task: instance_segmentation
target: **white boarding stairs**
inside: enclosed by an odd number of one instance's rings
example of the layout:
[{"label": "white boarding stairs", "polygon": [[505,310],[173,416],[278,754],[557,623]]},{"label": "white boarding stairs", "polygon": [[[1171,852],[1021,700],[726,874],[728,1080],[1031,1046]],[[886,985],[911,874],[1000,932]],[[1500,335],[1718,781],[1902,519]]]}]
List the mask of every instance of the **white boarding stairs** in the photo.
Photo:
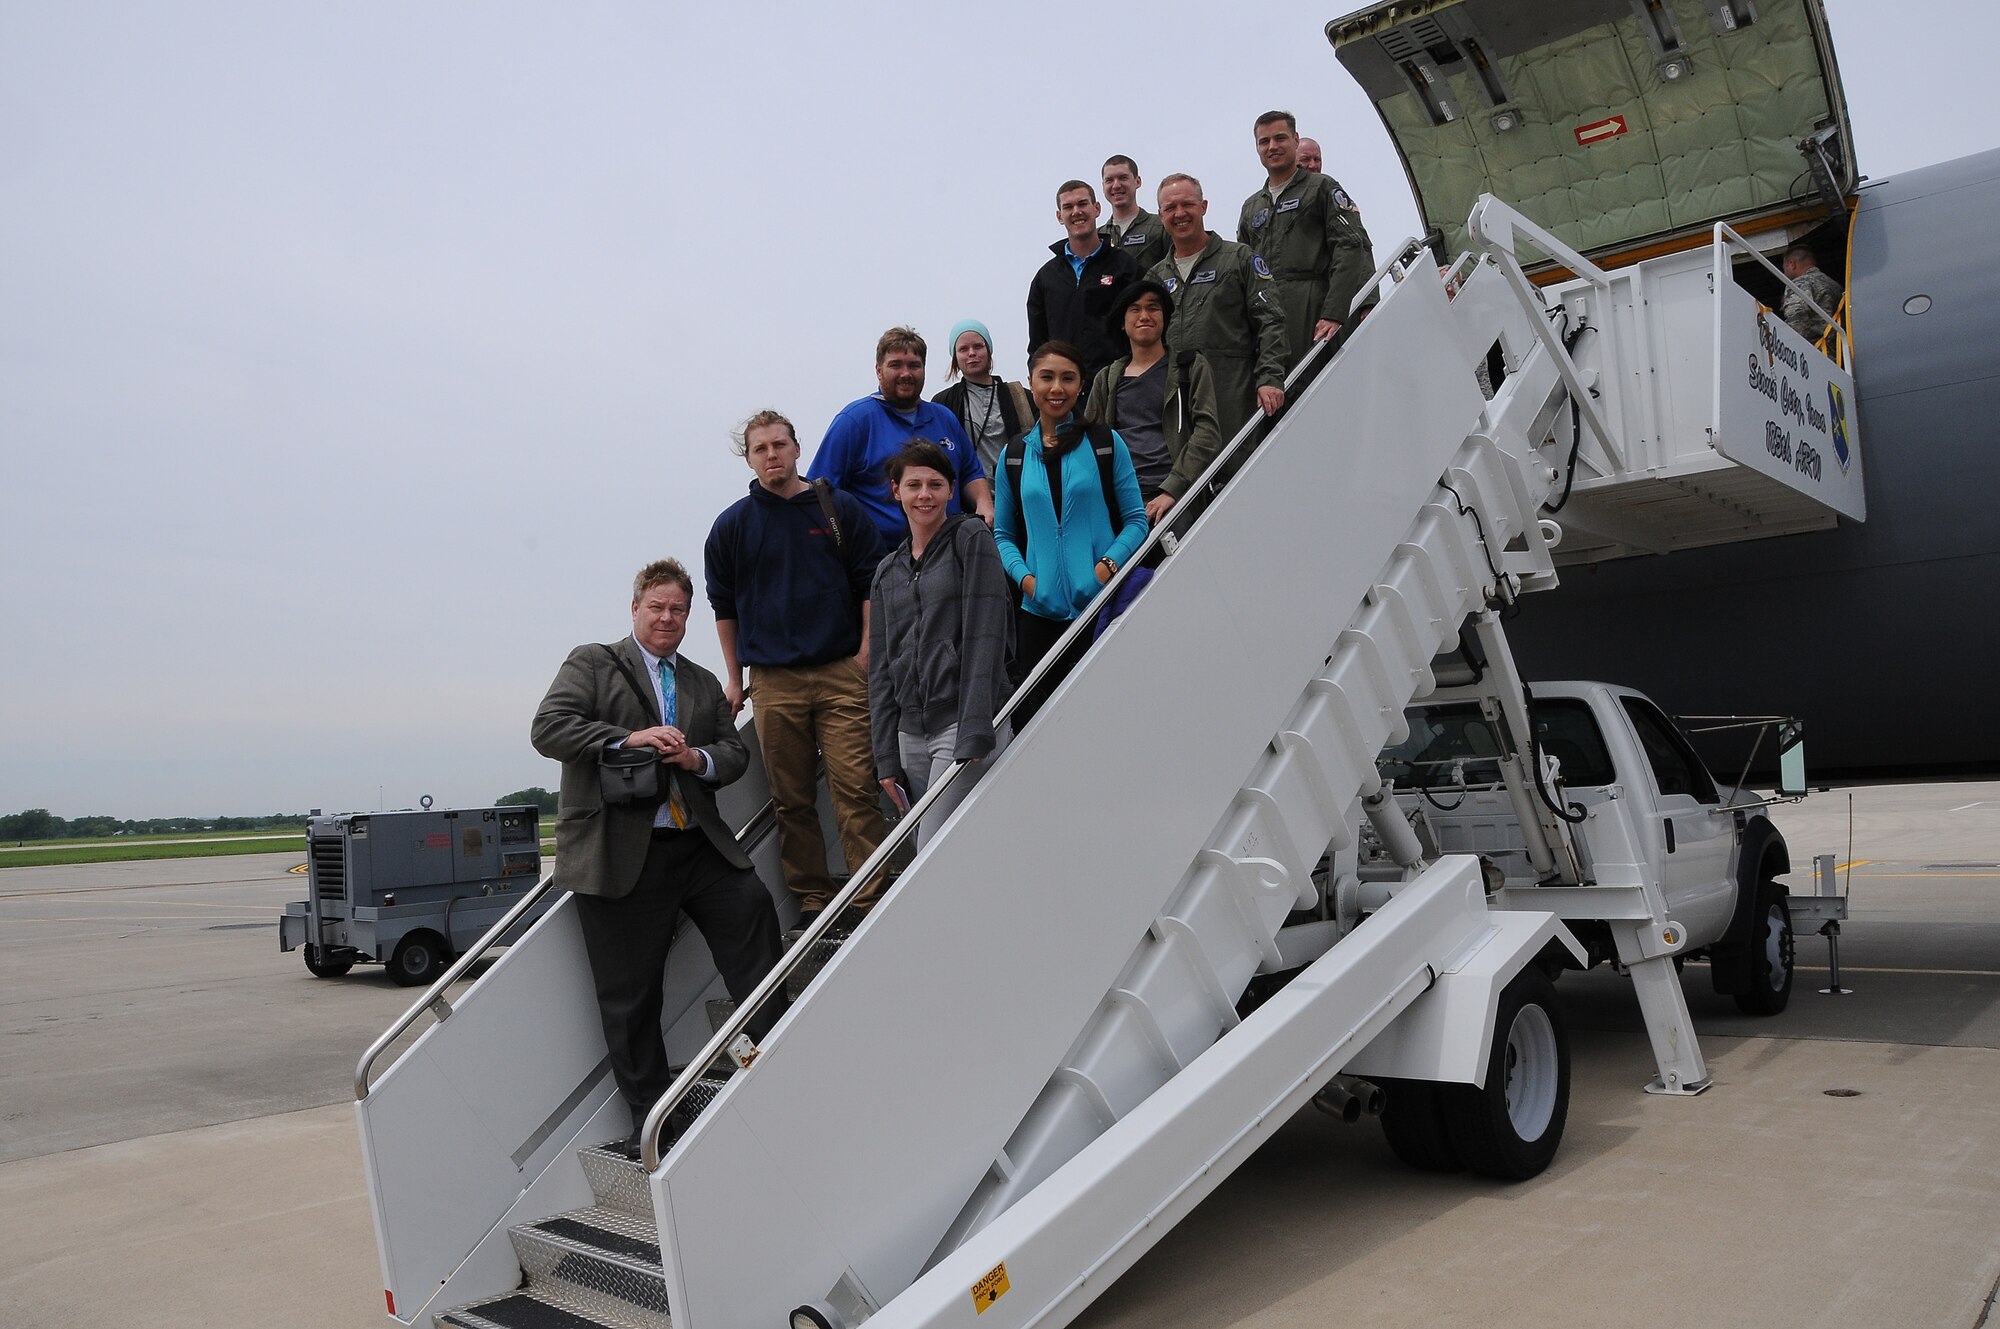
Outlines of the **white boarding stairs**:
[{"label": "white boarding stairs", "polygon": [[[1115,622],[767,1038],[753,1064],[724,1085],[649,1178],[659,1246],[639,1239],[629,1267],[658,1285],[679,1329],[779,1325],[805,1306],[832,1324],[1065,1324],[1338,1071],[1481,1084],[1502,987],[1552,942],[1577,950],[1554,911],[1526,895],[1496,909],[1470,856],[1413,864],[1411,880],[1344,937],[1338,920],[1286,927],[1294,911],[1320,905],[1314,865],[1352,843],[1355,800],[1380,792],[1375,756],[1405,731],[1404,706],[1433,688],[1431,663],[1486,606],[1552,584],[1554,525],[1539,516],[1569,451],[1568,398],[1590,393],[1591,356],[1617,329],[1563,344],[1512,256],[1519,235],[1570,265],[1582,260],[1490,198],[1473,215],[1488,250],[1449,296],[1426,252],[1411,244],[1377,277],[1384,297]],[[430,1108],[358,1104],[393,1314],[509,1292],[524,1265],[507,1230],[592,1199],[560,1155],[623,1130],[622,1115],[590,1068],[600,1043],[549,1073],[487,1146],[406,1121]],[[1635,873],[1601,900],[1629,924],[1621,946],[1641,985],[1664,1088],[1697,1089],[1706,1078],[1674,977],[1657,886]],[[491,1211],[469,1220],[392,1171],[422,1163],[398,1131],[423,1134],[431,1146],[497,1154],[480,1172]],[[462,998],[460,1016],[510,966],[562,969],[588,994],[558,910]],[[664,1323],[652,1293],[623,1320],[570,1302],[553,1324]],[[1304,970],[1239,1023],[1236,1006],[1253,975]],[[453,1019],[430,1030],[404,1058],[449,1062]],[[1489,400],[1473,371],[1497,343],[1507,373]],[[566,948],[562,963],[535,959],[542,931]]]}]

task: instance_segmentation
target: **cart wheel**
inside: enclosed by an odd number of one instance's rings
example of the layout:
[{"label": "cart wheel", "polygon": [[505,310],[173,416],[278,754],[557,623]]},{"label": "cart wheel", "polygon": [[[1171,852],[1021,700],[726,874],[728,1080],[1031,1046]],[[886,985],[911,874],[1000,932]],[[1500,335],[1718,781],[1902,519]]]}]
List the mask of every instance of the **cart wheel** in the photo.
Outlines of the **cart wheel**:
[{"label": "cart wheel", "polygon": [[421,929],[405,935],[397,945],[387,965],[392,981],[401,986],[426,985],[434,981],[446,966],[448,955],[443,939],[436,933]]},{"label": "cart wheel", "polygon": [[325,948],[308,942],[303,947],[305,967],[316,977],[331,978],[343,976],[351,970],[355,962],[356,953],[350,950]]}]

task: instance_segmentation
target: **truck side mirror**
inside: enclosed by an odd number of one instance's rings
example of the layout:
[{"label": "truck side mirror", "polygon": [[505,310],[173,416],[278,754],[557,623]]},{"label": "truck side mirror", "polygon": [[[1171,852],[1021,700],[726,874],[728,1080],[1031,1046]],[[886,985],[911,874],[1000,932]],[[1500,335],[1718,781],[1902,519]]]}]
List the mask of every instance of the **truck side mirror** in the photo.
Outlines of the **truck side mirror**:
[{"label": "truck side mirror", "polygon": [[1805,751],[1802,733],[1802,725],[1796,722],[1789,722],[1780,726],[1779,745],[1779,779],[1777,791],[1780,797],[1803,798],[1807,793]]}]

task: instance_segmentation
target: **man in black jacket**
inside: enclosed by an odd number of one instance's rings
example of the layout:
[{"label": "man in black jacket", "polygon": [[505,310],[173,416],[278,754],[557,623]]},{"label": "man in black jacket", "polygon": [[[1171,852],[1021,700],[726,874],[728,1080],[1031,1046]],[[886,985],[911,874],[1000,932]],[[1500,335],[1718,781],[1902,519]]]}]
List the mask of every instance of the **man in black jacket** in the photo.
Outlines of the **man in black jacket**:
[{"label": "man in black jacket", "polygon": [[1057,190],[1058,216],[1067,238],[1050,246],[1052,257],[1034,276],[1027,299],[1029,354],[1051,338],[1073,343],[1084,355],[1083,380],[1087,385],[1096,373],[1122,352],[1103,326],[1105,317],[1122,288],[1140,275],[1135,259],[1104,241],[1097,228],[1100,209],[1093,186],[1072,178]]}]

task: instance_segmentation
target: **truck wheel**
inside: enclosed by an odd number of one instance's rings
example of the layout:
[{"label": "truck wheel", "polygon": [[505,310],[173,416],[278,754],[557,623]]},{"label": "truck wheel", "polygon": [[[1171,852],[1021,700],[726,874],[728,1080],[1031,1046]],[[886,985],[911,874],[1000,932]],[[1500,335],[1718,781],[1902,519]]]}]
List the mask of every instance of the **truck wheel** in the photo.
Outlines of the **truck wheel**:
[{"label": "truck wheel", "polygon": [[1441,1085],[1427,1080],[1384,1079],[1377,1082],[1385,1093],[1380,1121],[1387,1141],[1394,1155],[1406,1165],[1422,1171],[1457,1172],[1465,1167],[1450,1139],[1440,1101]]},{"label": "truck wheel", "polygon": [[305,966],[315,977],[330,978],[343,976],[351,970],[355,962],[355,953],[349,950],[339,950],[321,947],[307,942],[303,948]]},{"label": "truck wheel", "polygon": [[1501,993],[1484,1086],[1449,1084],[1440,1086],[1440,1101],[1449,1135],[1459,1157],[1475,1172],[1502,1180],[1524,1180],[1542,1173],[1556,1153],[1565,1124],[1570,1083],[1570,1061],[1566,1035],[1551,983],[1540,971],[1531,967],[1518,974]]},{"label": "truck wheel", "polygon": [[1739,1009],[1746,1014],[1764,1016],[1776,1015],[1786,1009],[1793,983],[1795,941],[1785,889],[1768,876],[1759,881],[1748,968],[1748,987],[1733,997]]},{"label": "truck wheel", "polygon": [[443,972],[448,958],[442,938],[430,931],[421,929],[405,935],[396,946],[386,968],[396,985],[406,986],[429,985]]}]

